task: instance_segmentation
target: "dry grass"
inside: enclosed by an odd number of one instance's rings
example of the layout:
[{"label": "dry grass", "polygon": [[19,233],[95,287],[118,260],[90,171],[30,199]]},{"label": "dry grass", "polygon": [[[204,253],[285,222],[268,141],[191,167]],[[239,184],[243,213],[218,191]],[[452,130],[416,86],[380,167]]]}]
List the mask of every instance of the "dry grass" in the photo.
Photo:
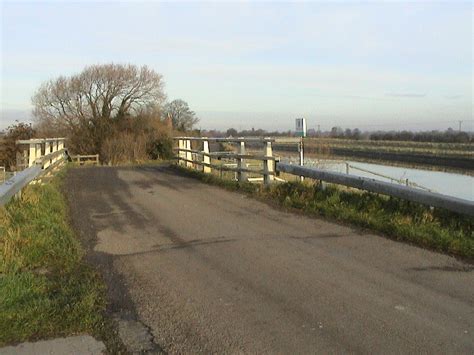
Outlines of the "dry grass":
[{"label": "dry grass", "polygon": [[148,160],[147,145],[148,137],[144,134],[135,135],[127,132],[121,132],[114,136],[105,140],[102,146],[101,153],[101,158],[105,161],[113,165],[116,165],[130,162],[137,163]]}]

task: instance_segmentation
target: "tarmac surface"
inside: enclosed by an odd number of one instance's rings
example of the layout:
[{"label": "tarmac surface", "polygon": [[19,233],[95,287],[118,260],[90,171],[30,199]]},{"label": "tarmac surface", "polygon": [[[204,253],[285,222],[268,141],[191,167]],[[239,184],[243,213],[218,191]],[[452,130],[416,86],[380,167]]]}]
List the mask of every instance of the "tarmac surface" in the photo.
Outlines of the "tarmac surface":
[{"label": "tarmac surface", "polygon": [[202,183],[165,166],[77,168],[69,171],[66,186],[74,225],[88,249],[88,259],[98,267],[107,282],[111,303],[109,311],[122,319],[140,322],[150,333],[156,348],[172,353],[332,353],[339,352],[366,353],[474,353],[474,267],[447,255],[439,254],[345,226],[280,210],[246,196]]}]

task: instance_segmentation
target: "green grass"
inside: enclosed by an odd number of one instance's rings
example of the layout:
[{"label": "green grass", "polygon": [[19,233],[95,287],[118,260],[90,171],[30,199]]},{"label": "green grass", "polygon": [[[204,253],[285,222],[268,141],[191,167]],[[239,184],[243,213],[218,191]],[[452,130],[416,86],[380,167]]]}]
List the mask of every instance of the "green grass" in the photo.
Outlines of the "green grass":
[{"label": "green grass", "polygon": [[84,252],[68,222],[67,206],[61,191],[61,176],[46,184],[29,185],[23,192],[21,198],[10,201],[5,208],[0,208],[0,345],[67,335],[86,333],[104,339],[107,344],[111,326],[104,317],[106,304],[105,287],[97,272],[83,261]]},{"label": "green grass", "polygon": [[235,191],[240,191],[268,202],[272,202],[284,208],[303,212],[311,215],[324,217],[331,220],[345,223],[382,233],[394,239],[411,243],[434,250],[464,257],[470,261],[474,261],[474,219],[442,209],[434,209],[412,202],[367,192],[330,185],[323,189],[317,184],[307,181],[303,183],[297,182],[277,183],[270,187],[222,179],[214,175],[206,174],[197,171],[176,167],[187,174],[208,183],[220,186]]}]

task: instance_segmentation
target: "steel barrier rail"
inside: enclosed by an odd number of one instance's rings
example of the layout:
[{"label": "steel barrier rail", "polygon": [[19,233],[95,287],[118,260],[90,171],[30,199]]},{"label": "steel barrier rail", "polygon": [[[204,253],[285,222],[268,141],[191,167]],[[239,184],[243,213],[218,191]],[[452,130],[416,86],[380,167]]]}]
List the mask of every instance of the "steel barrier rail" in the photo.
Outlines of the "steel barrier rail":
[{"label": "steel barrier rail", "polygon": [[24,187],[33,180],[41,173],[42,169],[41,165],[34,165],[18,173],[3,183],[0,187],[0,206],[4,205],[15,195]]},{"label": "steel barrier rail", "polygon": [[389,183],[373,179],[367,178],[335,172],[331,172],[319,169],[277,162],[276,171],[310,178],[327,182],[346,186],[403,199],[434,207],[442,208],[465,215],[474,216],[474,202],[467,200],[437,193],[420,190],[412,187]]},{"label": "steel barrier rail", "polygon": [[[65,149],[62,149],[41,157],[35,160],[35,164],[23,170],[4,182],[4,183],[0,185],[0,206],[4,205],[15,195],[21,191],[24,187],[37,178],[48,172],[64,161]],[[45,167],[45,162],[49,162],[57,157],[60,159]]]}]

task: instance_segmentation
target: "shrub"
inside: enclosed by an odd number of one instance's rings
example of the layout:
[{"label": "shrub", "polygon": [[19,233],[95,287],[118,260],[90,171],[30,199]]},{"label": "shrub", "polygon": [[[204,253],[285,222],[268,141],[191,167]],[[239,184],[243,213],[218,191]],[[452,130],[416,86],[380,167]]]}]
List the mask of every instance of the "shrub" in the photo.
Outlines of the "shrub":
[{"label": "shrub", "polygon": [[15,141],[25,139],[30,139],[35,136],[35,131],[30,124],[18,122],[6,128],[6,133],[1,144],[2,146],[0,150],[0,166],[4,166],[8,169],[12,169],[15,165],[16,167],[17,154],[19,151]]},{"label": "shrub", "polygon": [[100,154],[103,161],[113,165],[130,162],[136,163],[144,161],[148,159],[147,148],[147,139],[144,134],[134,135],[136,134],[125,132],[120,132],[109,138],[104,141]]},{"label": "shrub", "polygon": [[103,161],[110,164],[137,163],[145,161],[149,159],[169,159],[172,155],[172,144],[171,133],[168,127],[158,118],[144,115],[144,116],[131,117],[122,119],[114,128],[113,132],[102,144],[100,154]]}]

